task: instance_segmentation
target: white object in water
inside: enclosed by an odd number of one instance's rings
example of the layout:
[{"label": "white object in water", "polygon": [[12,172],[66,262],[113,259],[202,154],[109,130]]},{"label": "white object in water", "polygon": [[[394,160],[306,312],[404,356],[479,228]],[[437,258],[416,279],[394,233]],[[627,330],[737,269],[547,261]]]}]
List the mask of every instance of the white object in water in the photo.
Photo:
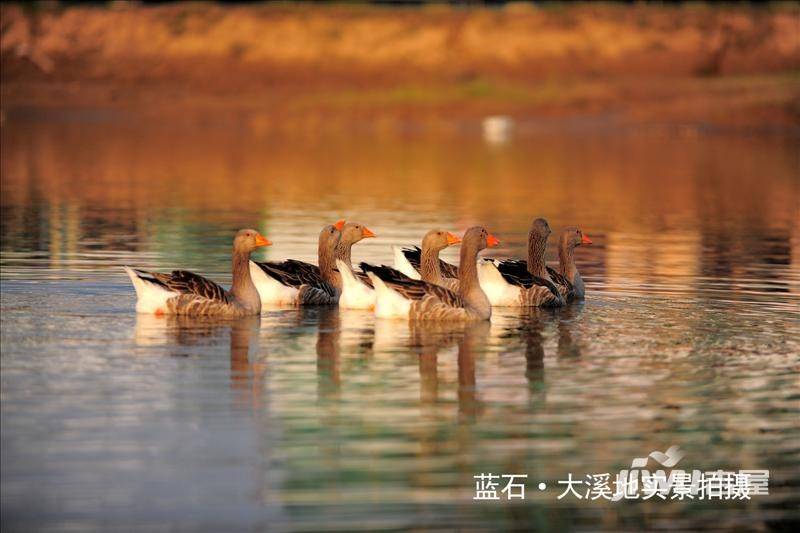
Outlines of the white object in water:
[{"label": "white object in water", "polygon": [[500,144],[508,141],[511,136],[514,124],[513,120],[510,117],[501,115],[485,117],[482,122],[483,136],[486,142]]}]

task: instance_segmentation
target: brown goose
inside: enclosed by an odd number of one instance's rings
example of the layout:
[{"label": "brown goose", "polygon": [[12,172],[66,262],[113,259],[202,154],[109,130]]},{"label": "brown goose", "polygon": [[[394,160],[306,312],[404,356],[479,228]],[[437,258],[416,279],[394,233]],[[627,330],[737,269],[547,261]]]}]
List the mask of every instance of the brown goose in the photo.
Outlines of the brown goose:
[{"label": "brown goose", "polygon": [[533,221],[529,234],[528,261],[520,260],[506,260],[486,259],[479,265],[478,270],[481,285],[492,305],[499,306],[540,307],[556,307],[564,304],[564,299],[548,273],[545,262],[546,243],[551,231],[546,219],[538,218]]},{"label": "brown goose", "polygon": [[592,240],[577,227],[571,226],[563,229],[559,239],[559,268],[558,272],[547,266],[547,270],[563,298],[567,301],[585,298],[585,286],[574,261],[574,251],[576,246],[592,244]]},{"label": "brown goose", "polygon": [[281,262],[250,262],[250,271],[255,285],[259,293],[262,305],[328,305],[337,303],[341,290],[341,277],[335,269],[335,252],[342,236],[342,229],[345,224],[343,219],[334,224],[326,226],[321,230],[318,241],[318,258],[319,266],[292,259]]},{"label": "brown goose", "polygon": [[[439,266],[441,262],[438,258],[439,251],[452,244],[461,243],[460,239],[451,233],[438,230],[431,230],[423,240],[423,280],[449,289],[458,292],[458,279],[443,279]],[[343,274],[343,296],[340,300],[340,307],[355,309],[370,309],[375,307],[375,295],[372,281],[363,267],[358,272],[349,267],[342,261],[337,260],[337,265]],[[414,279],[419,279],[419,275],[406,260],[406,270],[413,272],[415,276],[408,276]],[[394,269],[393,276],[405,276],[406,274],[399,270]],[[395,259],[397,262],[397,249],[395,249],[396,255]]]},{"label": "brown goose", "polygon": [[389,267],[377,267],[362,263],[361,268],[367,272],[375,287],[377,296],[375,310],[376,316],[388,318],[404,318],[412,320],[461,321],[489,320],[491,316],[491,306],[478,281],[476,260],[478,253],[485,248],[498,245],[499,241],[482,227],[476,226],[467,230],[462,241],[459,270],[459,292],[456,293],[438,285],[420,280],[414,280]]},{"label": "brown goose", "polygon": [[458,267],[445,262],[438,258],[440,251],[452,245],[460,243],[461,239],[451,233],[440,230],[431,230],[422,238],[422,247],[404,248],[394,247],[394,265],[396,269],[412,279],[418,279],[443,286],[454,291],[458,291]]},{"label": "brown goose", "polygon": [[348,222],[340,221],[341,225],[340,229],[342,233],[342,237],[337,244],[335,251],[335,259],[340,260],[352,268],[352,263],[351,256],[352,246],[365,238],[373,238],[377,236],[366,226],[356,222]]},{"label": "brown goose", "polygon": [[255,230],[243,229],[238,232],[233,242],[232,263],[233,279],[231,289],[227,291],[209,279],[189,271],[177,270],[169,274],[149,272],[124,267],[132,282],[137,294],[136,312],[142,313],[206,316],[236,317],[259,314],[261,309],[261,302],[258,291],[252,281],[248,264],[251,252],[262,246],[267,246],[272,243]]}]

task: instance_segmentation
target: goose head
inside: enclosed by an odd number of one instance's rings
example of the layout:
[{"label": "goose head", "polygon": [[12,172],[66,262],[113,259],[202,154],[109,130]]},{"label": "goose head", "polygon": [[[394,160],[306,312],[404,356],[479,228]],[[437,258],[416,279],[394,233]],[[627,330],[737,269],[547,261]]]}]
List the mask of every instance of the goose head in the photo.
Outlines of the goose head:
[{"label": "goose head", "polygon": [[529,239],[533,241],[534,240],[547,242],[546,241],[552,232],[546,219],[542,218],[536,218],[532,223],[529,233]]},{"label": "goose head", "polygon": [[250,253],[259,247],[272,245],[273,244],[256,230],[252,229],[243,229],[238,231],[233,242],[233,246],[234,252],[241,253]]},{"label": "goose head", "polygon": [[359,223],[353,222],[348,222],[341,225],[341,242],[348,245],[354,244],[365,238],[376,237],[374,233],[365,226]]},{"label": "goose head", "polygon": [[441,230],[431,230],[423,237],[422,244],[423,249],[431,250],[438,252],[452,245],[461,243],[461,238],[449,232]]},{"label": "goose head", "polygon": [[500,244],[499,240],[488,232],[486,229],[480,226],[475,226],[470,228],[466,231],[462,240],[462,247],[467,249],[471,248],[478,252],[484,249],[494,247]]},{"label": "goose head", "polygon": [[[335,223],[337,224],[327,225],[323,227],[319,235],[318,243],[320,252],[326,251],[332,251],[338,243],[342,234],[340,228],[336,226],[339,222]],[[343,221],[339,221],[343,224]]]},{"label": "goose head", "polygon": [[583,244],[592,244],[592,240],[588,236],[584,234],[580,228],[573,226],[563,228],[560,238],[559,245],[562,248],[574,248]]}]

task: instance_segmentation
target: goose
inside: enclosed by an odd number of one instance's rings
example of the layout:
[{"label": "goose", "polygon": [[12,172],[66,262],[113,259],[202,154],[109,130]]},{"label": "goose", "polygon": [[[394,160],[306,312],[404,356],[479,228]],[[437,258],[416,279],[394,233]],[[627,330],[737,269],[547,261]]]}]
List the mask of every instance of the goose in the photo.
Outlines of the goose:
[{"label": "goose", "polygon": [[458,267],[445,262],[439,259],[439,252],[447,247],[461,242],[460,238],[451,233],[440,230],[431,230],[423,238],[421,247],[406,248],[394,247],[394,268],[412,279],[420,279],[443,286],[454,291],[458,291]]},{"label": "goose", "polygon": [[483,227],[476,226],[467,230],[463,238],[460,254],[459,277],[459,289],[457,293],[438,285],[421,280],[414,280],[391,268],[383,266],[373,266],[362,262],[360,266],[367,274],[375,287],[376,297],[375,315],[381,318],[403,318],[411,320],[452,321],[472,321],[489,320],[491,316],[491,304],[478,282],[476,261],[478,253],[485,248],[496,246],[500,242]]},{"label": "goose", "polygon": [[336,248],[336,267],[341,280],[341,292],[338,302],[341,309],[372,309],[375,304],[375,294],[371,282],[363,272],[354,272],[351,259],[351,249],[354,244],[365,238],[377,237],[374,233],[365,226],[354,222],[349,222],[342,227],[342,236]]},{"label": "goose", "polygon": [[[585,298],[585,287],[582,279],[574,262],[574,247],[584,244],[592,244],[592,240],[574,225],[563,229],[559,237],[559,266],[558,271],[546,265],[546,271],[562,299],[566,302]],[[528,263],[523,260],[501,261],[498,268],[502,274],[507,274],[521,279],[526,277]]]},{"label": "goose", "polygon": [[536,307],[557,307],[564,304],[564,298],[551,278],[546,268],[545,261],[546,244],[551,231],[546,219],[538,218],[533,221],[529,234],[529,242],[528,261],[520,260],[509,260],[485,259],[478,265],[478,276],[482,287],[493,306]]},{"label": "goose", "polygon": [[251,252],[260,247],[273,244],[257,231],[252,229],[241,229],[233,240],[232,269],[233,276],[231,290],[226,290],[214,282],[200,275],[184,270],[176,270],[169,274],[150,272],[124,267],[132,282],[137,295],[136,312],[141,313],[151,313],[157,315],[178,315],[237,317],[260,314],[261,302],[258,291],[252,281],[248,264]]},{"label": "goose", "polygon": [[326,225],[320,232],[318,242],[318,266],[301,261],[291,259],[281,262],[249,262],[250,274],[259,293],[262,305],[328,305],[337,303],[341,290],[341,278],[335,270],[334,262],[336,249],[342,236],[342,229],[345,224],[343,219],[332,225]]},{"label": "goose", "polygon": [[559,268],[558,272],[547,266],[547,270],[563,298],[568,301],[585,299],[585,285],[574,261],[574,251],[577,246],[592,244],[592,240],[577,227],[570,226],[563,229],[560,235],[558,252],[559,256]]}]

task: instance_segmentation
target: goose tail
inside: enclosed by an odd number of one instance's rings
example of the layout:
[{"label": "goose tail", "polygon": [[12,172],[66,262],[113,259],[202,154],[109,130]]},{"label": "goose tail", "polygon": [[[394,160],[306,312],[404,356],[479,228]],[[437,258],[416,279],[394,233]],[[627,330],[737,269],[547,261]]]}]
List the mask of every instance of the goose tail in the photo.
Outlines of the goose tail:
[{"label": "goose tail", "polygon": [[380,318],[409,318],[411,302],[396,291],[391,288],[373,272],[367,272],[367,274],[372,281],[375,288],[375,315]]},{"label": "goose tail", "polygon": [[350,266],[342,261],[337,259],[336,264],[342,278],[342,294],[340,295],[339,304],[340,308],[355,309],[373,309],[375,305],[376,292],[356,277]]},{"label": "goose tail", "polygon": [[130,278],[136,292],[137,297],[136,312],[141,313],[166,314],[168,312],[167,301],[171,298],[178,296],[178,294],[170,290],[160,283],[154,278],[148,277],[146,272],[136,270],[126,266],[122,266]]},{"label": "goose tail", "polygon": [[393,246],[394,268],[412,279],[421,279],[419,272],[415,269],[406,256],[402,247],[398,246]]}]

